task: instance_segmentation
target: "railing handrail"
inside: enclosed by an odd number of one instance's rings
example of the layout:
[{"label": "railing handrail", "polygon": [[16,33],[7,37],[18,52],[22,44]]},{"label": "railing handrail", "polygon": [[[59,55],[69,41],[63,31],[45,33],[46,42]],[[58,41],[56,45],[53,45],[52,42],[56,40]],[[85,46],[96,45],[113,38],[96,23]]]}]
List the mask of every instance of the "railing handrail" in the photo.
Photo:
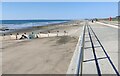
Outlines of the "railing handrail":
[{"label": "railing handrail", "polygon": [[71,61],[68,69],[67,74],[71,74],[78,75],[82,73],[82,69],[83,55],[84,45],[85,33],[86,23],[83,27],[83,29],[82,33],[79,37],[78,44],[77,42],[76,48]]},{"label": "railing handrail", "polygon": [[85,26],[83,28],[83,32],[81,38],[79,52],[80,50],[79,58],[77,66],[77,70],[76,75],[78,76],[82,74],[82,68],[83,58],[84,46],[85,35],[86,23]]}]

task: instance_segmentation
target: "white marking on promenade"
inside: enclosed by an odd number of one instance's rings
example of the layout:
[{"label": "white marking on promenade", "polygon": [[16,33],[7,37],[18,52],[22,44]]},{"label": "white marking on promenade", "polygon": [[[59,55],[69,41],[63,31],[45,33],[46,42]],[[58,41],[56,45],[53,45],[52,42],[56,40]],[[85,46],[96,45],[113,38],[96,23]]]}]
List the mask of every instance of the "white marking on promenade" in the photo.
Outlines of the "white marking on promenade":
[{"label": "white marking on promenade", "polygon": [[100,22],[96,22],[96,23],[104,25],[115,28],[117,28],[118,30],[118,26],[109,24],[107,24]]}]

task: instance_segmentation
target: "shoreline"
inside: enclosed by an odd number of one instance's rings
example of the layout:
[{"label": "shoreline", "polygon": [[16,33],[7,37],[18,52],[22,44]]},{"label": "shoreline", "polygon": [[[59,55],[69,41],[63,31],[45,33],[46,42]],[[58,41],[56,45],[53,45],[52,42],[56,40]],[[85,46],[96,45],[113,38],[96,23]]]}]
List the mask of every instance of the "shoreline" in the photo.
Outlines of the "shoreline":
[{"label": "shoreline", "polygon": [[[31,32],[34,32],[34,34],[39,35],[40,35],[41,33],[42,37],[47,37],[48,35],[49,34],[53,36],[57,36],[57,33],[59,33],[59,37],[60,36],[64,35],[64,31],[66,31],[66,35],[69,30],[67,29],[71,29],[69,28],[75,26],[73,27],[77,27],[77,26],[79,22],[80,21],[69,21],[71,22],[67,22],[56,24],[50,24],[46,26],[40,26],[28,28],[14,31],[15,32],[10,32],[5,34],[3,33],[0,39],[1,41],[1,39],[4,40],[8,39],[6,40],[11,39],[15,38],[13,39],[17,38],[14,36],[16,36],[18,32],[19,36],[18,34],[18,38],[20,38],[22,34],[23,35],[26,33],[27,36],[33,33]],[[8,37],[5,39],[3,38]],[[80,24],[82,22],[81,20]],[[63,29],[65,30],[60,30]]]},{"label": "shoreline", "polygon": [[[10,30],[8,32],[7,31],[5,32],[5,31],[2,31],[2,33],[0,33],[0,36],[1,34],[5,34],[7,35],[13,33],[13,34],[17,32],[19,33],[21,33],[21,32],[23,33],[22,31],[28,30],[27,31],[34,31],[34,30],[38,30],[43,27],[54,26],[54,25],[60,25],[61,24],[62,25],[62,24],[65,24],[71,22],[71,21],[67,21],[67,22],[61,22],[61,23],[44,24],[44,25],[32,26],[32,27],[21,28],[21,29],[10,29],[8,28],[6,30]],[[1,30],[3,30],[2,28]],[[11,30],[11,31],[10,31]]]}]

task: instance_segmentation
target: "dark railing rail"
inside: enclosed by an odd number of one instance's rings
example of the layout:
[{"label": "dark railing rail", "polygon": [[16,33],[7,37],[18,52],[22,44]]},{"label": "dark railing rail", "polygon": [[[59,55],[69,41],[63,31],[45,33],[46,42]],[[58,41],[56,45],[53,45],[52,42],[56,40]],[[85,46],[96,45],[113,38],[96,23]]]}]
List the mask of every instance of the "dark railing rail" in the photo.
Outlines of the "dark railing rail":
[{"label": "dark railing rail", "polygon": [[88,25],[95,37],[99,43],[102,49],[106,56],[108,60],[112,66],[117,75],[118,76],[120,76],[120,75],[112,61],[108,55],[102,44],[93,30],[90,25]]},{"label": "dark railing rail", "polygon": [[97,56],[96,56],[94,44],[92,39],[89,27],[87,26],[89,36],[92,48],[94,57],[95,59],[95,63],[97,68],[98,76],[101,76],[101,73],[100,68],[98,62]]},{"label": "dark railing rail", "polygon": [[74,76],[77,76],[82,75],[82,67],[83,63],[82,65],[83,61],[83,56],[84,48],[85,34],[86,25],[84,25],[83,28],[82,33],[79,37],[79,38],[75,51],[70,64],[67,72],[68,76],[70,74],[74,74]]},{"label": "dark railing rail", "polygon": [[[81,76],[84,74],[82,73],[83,67],[83,62],[86,62],[82,60],[84,59],[84,50],[85,38],[86,30],[89,32],[87,32],[90,39],[90,41],[93,53],[94,57],[95,58],[91,60],[87,60],[87,61],[91,61],[95,60],[96,69],[98,74],[98,76],[102,76],[102,75],[99,64],[98,59],[108,59],[108,61],[109,61],[117,76],[120,76],[120,75],[112,61],[108,55],[106,51],[100,41],[95,33],[91,27],[87,22],[87,20],[85,24],[86,25],[84,25],[82,34],[78,41],[78,44],[77,44],[74,56],[73,60],[71,60],[73,64],[71,65],[73,66],[68,66],[73,68],[69,68],[68,72],[66,73],[68,74],[74,74],[74,76]],[[93,42],[93,37],[92,39],[93,35],[95,37],[100,46],[100,49],[101,47],[106,56],[102,58],[98,58],[95,51],[96,50]],[[76,54],[77,53],[79,54]],[[76,55],[78,56],[75,56]]]},{"label": "dark railing rail", "polygon": [[85,24],[81,38],[80,49],[79,50],[80,52],[78,62],[77,69],[76,73],[77,71],[76,76],[82,75],[82,71],[83,59],[84,48],[85,36],[86,24]]}]

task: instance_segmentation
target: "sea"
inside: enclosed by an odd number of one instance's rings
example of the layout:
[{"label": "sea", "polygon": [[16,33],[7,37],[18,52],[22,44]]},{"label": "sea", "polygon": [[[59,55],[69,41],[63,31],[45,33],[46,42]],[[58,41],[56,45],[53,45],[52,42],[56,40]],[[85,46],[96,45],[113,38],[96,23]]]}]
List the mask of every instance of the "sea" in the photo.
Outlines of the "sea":
[{"label": "sea", "polygon": [[22,29],[28,28],[36,26],[45,26],[51,24],[55,24],[62,23],[70,21],[71,20],[0,20],[0,33],[10,32],[10,31]]}]

